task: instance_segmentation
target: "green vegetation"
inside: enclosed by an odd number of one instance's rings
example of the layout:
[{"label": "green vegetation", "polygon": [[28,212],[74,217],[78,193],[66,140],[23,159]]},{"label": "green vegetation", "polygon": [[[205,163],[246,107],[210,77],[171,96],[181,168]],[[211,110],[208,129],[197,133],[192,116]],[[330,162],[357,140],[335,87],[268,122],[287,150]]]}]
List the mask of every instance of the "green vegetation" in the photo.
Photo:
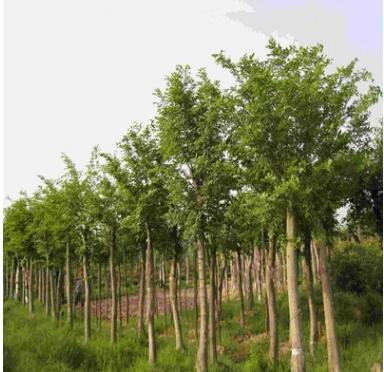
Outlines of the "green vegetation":
[{"label": "green vegetation", "polygon": [[[214,56],[215,61],[234,77],[231,89],[222,89],[219,81],[212,81],[204,68],[195,72],[188,66],[178,66],[166,79],[164,88],[155,90],[157,114],[149,124],[133,124],[119,143],[115,153],[108,154],[95,147],[84,170],[78,170],[70,158],[62,154],[66,172],[56,180],[41,177],[42,183],[33,195],[22,194],[4,212],[4,242],[5,344],[6,366],[17,365],[20,371],[29,368],[40,370],[178,370],[199,372],[234,370],[290,370],[300,372],[328,369],[333,372],[366,369],[379,358],[382,279],[382,251],[377,240],[382,239],[382,196],[381,133],[370,123],[370,109],[382,94],[367,71],[357,69],[355,60],[343,67],[333,68],[321,45],[306,47],[294,45],[283,47],[271,38],[267,46],[267,58],[261,59],[251,53],[234,62],[222,52]],[[348,207],[347,223],[343,230],[336,219],[337,210]],[[27,313],[13,299],[28,307]]]},{"label": "green vegetation", "polygon": [[[94,329],[95,338],[87,344],[83,344],[81,323],[75,323],[72,332],[63,325],[59,326],[44,316],[42,306],[38,303],[35,316],[29,316],[27,310],[14,301],[6,301],[4,305],[4,371],[90,371],[193,371],[196,343],[192,321],[187,323],[182,315],[182,326],[190,337],[186,337],[187,347],[186,352],[178,353],[174,352],[174,337],[170,328],[166,337],[164,334],[164,321],[160,315],[156,320],[156,330],[159,334],[158,361],[155,369],[147,363],[146,341],[136,337],[134,322],[118,331],[119,343],[113,347],[109,341],[108,324],[103,321],[101,331]],[[223,320],[218,361],[211,371],[272,371],[268,358],[268,340],[265,336],[265,312],[263,304],[256,304],[255,309],[247,314],[246,329],[240,329],[238,320],[239,301],[232,301],[223,305]],[[335,294],[335,303],[343,367],[348,371],[367,371],[376,362],[380,362],[382,349],[382,320],[381,316],[371,324],[365,324],[362,320],[370,317],[367,297],[339,292]],[[280,297],[278,304],[279,316],[279,330],[281,337],[280,352],[282,356],[277,371],[289,371],[288,324],[289,326],[287,295]],[[327,371],[327,359],[324,335],[314,357],[308,356],[308,371]],[[304,309],[303,320],[304,330],[308,329],[308,312],[305,305],[306,299],[304,291],[301,300]],[[381,311],[382,305],[381,296],[378,296],[376,305]],[[316,300],[320,303],[321,297],[317,291]],[[305,331],[304,337],[307,341],[309,336]],[[262,337],[245,337],[262,334]],[[188,318],[192,320],[191,311]]]}]

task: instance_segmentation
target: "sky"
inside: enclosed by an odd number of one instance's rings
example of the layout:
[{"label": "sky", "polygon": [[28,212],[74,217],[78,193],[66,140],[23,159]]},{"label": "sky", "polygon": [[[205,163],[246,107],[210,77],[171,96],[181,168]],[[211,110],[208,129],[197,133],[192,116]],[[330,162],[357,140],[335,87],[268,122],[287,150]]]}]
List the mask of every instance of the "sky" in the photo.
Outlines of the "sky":
[{"label": "sky", "polygon": [[[112,152],[132,122],[148,122],[155,115],[153,90],[165,85],[164,79],[179,64],[189,64],[194,69],[206,67],[210,76],[221,81],[224,88],[232,83],[230,76],[214,64],[211,54],[223,50],[235,60],[245,53],[254,53],[261,58],[265,53],[265,44],[271,34],[283,43],[297,42],[304,45],[322,43],[327,53],[339,66],[358,56],[359,64],[372,72],[377,82],[382,86],[382,2],[374,0],[195,0],[144,0],[136,1],[114,0],[4,0],[4,81],[3,182],[4,205],[10,204],[7,197],[16,198],[19,191],[34,192],[40,182],[38,175],[53,178],[60,177],[64,170],[61,153],[66,153],[80,169],[84,167],[94,146],[99,144],[103,151]],[[381,108],[376,107],[373,113],[374,121],[381,115]]]}]

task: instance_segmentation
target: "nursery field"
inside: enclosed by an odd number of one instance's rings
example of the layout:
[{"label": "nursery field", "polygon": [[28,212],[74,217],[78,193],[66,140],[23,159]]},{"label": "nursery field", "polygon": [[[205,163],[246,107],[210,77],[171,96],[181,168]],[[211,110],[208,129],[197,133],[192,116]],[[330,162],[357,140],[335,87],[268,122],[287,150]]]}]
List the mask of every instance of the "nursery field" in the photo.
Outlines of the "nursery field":
[{"label": "nursery field", "polygon": [[[109,324],[103,321],[101,331],[92,326],[94,337],[87,345],[83,343],[81,321],[76,322],[72,331],[60,322],[56,323],[45,317],[42,306],[37,303],[35,315],[29,317],[27,309],[14,301],[5,301],[4,306],[4,371],[135,371],[193,371],[196,348],[196,338],[192,311],[183,312],[181,316],[183,329],[186,333],[186,352],[174,352],[175,341],[169,317],[165,322],[163,315],[157,318],[155,324],[158,341],[158,363],[155,368],[148,363],[146,341],[136,337],[134,317],[127,326],[124,322],[122,328],[118,328],[119,345],[111,345],[109,339]],[[334,298],[338,324],[337,332],[339,336],[343,370],[352,372],[369,371],[372,366],[382,361],[382,319],[380,315],[372,321],[368,319],[372,310],[369,306],[377,306],[381,315],[380,295],[375,297],[376,303],[369,305],[373,298],[342,293],[337,293]],[[265,308],[263,304],[256,304],[255,309],[246,313],[246,324],[244,330],[239,327],[239,317],[240,306],[238,301],[231,301],[223,305],[224,312],[218,349],[218,360],[211,371],[274,371],[268,360],[268,340],[265,330]],[[288,312],[287,295],[280,297],[278,302],[280,343],[279,354],[281,362],[276,371],[290,371],[290,359],[288,341]],[[308,371],[327,371],[326,343],[323,329],[318,350],[313,357],[308,356]],[[308,330],[308,312],[304,310],[303,317],[304,330]],[[301,300],[305,310],[306,299],[304,293]],[[307,346],[309,334],[305,331],[304,336]],[[316,301],[321,301],[317,292]]]},{"label": "nursery field", "polygon": [[267,42],[265,57],[245,54],[236,62],[223,52],[212,55],[217,65],[233,77],[233,86],[225,89],[202,68],[195,71],[188,65],[178,67],[166,77],[163,88],[154,90],[156,114],[147,124],[132,123],[114,151],[108,154],[95,145],[85,169],[79,169],[70,157],[62,153],[64,173],[56,179],[40,176],[41,183],[32,195],[23,192],[3,211],[4,279],[4,367],[6,371],[226,371],[359,372],[380,370],[382,362],[383,195],[382,122],[371,120],[370,111],[383,94],[366,70],[357,68],[356,61],[336,68],[319,45],[305,47],[294,43],[285,47],[272,38]]}]

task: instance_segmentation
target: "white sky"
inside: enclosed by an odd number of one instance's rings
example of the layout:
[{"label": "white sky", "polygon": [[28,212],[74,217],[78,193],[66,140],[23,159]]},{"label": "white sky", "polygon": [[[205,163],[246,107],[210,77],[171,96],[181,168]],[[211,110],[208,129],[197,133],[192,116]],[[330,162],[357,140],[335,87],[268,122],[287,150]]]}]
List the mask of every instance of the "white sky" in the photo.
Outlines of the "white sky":
[{"label": "white sky", "polygon": [[[290,30],[274,25],[271,15],[271,30],[250,26],[251,18],[242,21],[242,16],[254,13],[255,8],[250,1],[226,0],[160,0],[142,0],[138,1],[114,0],[6,0],[4,11],[5,24],[4,49],[4,197],[15,198],[21,189],[33,193],[39,183],[38,174],[48,177],[59,177],[64,170],[60,155],[64,151],[81,169],[86,163],[93,146],[99,144],[104,151],[114,151],[116,142],[120,140],[130,124],[135,121],[146,122],[154,116],[153,89],[164,86],[164,77],[172,71],[177,64],[189,64],[195,68],[206,66],[210,75],[223,81],[224,86],[230,82],[229,77],[214,64],[211,54],[223,49],[235,60],[247,51],[262,55],[269,31],[276,30],[282,38]],[[315,27],[328,27],[319,21]],[[293,37],[300,39],[293,28]],[[335,33],[334,38],[337,42],[339,36]],[[322,42],[314,39],[311,43]]]}]

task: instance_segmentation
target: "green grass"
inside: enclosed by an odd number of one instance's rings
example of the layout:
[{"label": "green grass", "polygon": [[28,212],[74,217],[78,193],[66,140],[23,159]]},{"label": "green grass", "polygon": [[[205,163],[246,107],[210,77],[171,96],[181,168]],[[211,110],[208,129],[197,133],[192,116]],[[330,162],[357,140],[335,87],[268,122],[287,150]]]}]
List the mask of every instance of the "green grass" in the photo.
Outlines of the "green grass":
[{"label": "green grass", "polygon": [[[163,316],[159,316],[156,321],[157,347],[157,367],[150,366],[147,361],[147,347],[145,338],[138,339],[135,334],[133,319],[127,327],[118,330],[118,344],[111,347],[109,339],[109,323],[103,322],[100,332],[92,321],[92,340],[87,344],[83,344],[82,325],[78,319],[71,332],[65,325],[46,318],[41,304],[36,304],[36,314],[31,317],[22,305],[13,301],[5,301],[4,306],[4,371],[88,371],[180,371],[185,372],[194,370],[197,345],[194,330],[194,316],[192,311],[182,313],[183,333],[187,348],[184,353],[176,353],[174,349],[175,342],[169,313],[167,319],[167,333]],[[337,315],[337,327],[343,370],[348,371],[368,371],[373,363],[380,361],[382,349],[381,296],[368,295],[359,297],[349,294],[339,293],[334,296]],[[210,368],[211,371],[272,371],[268,358],[268,339],[261,337],[250,342],[239,342],[251,335],[257,335],[265,332],[265,306],[257,303],[253,311],[246,313],[246,326],[242,330],[239,325],[239,304],[236,300],[224,304],[223,313],[224,319],[221,323],[218,363]],[[289,320],[287,295],[281,295],[278,301],[279,321],[279,340],[281,344],[287,344],[288,338]],[[327,354],[324,336],[313,359],[307,354],[307,369],[314,372],[327,371]],[[308,313],[305,294],[302,290],[303,325],[305,345],[308,346]],[[281,355],[278,371],[290,371],[290,356],[288,351]],[[316,292],[316,300],[321,306],[321,296]]]}]

